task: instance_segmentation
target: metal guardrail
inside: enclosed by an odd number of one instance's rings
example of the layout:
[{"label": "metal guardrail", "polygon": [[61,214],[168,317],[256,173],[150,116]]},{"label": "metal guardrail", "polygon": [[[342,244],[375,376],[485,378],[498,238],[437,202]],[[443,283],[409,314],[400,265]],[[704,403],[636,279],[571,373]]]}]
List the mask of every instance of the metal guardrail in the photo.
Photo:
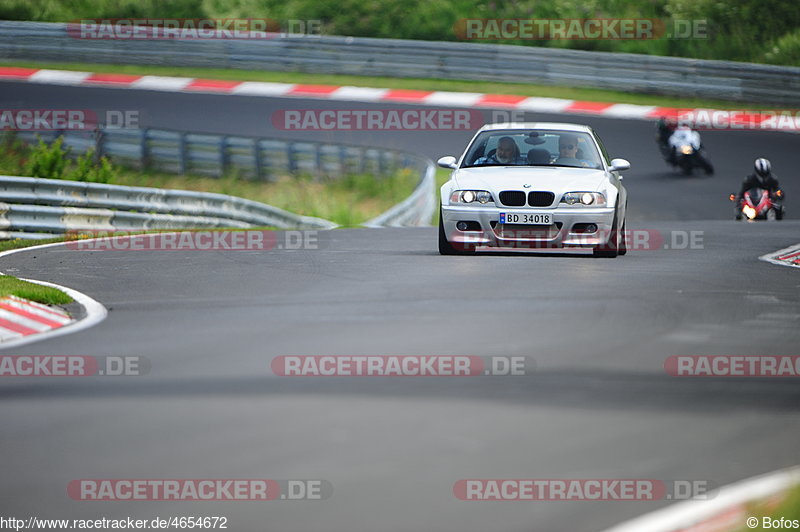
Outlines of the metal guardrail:
[{"label": "metal guardrail", "polygon": [[437,196],[435,176],[436,169],[431,160],[427,165],[422,178],[414,191],[407,199],[393,207],[384,213],[362,224],[367,227],[397,227],[429,225],[437,206]]},{"label": "metal guardrail", "polygon": [[[95,148],[97,155],[111,155],[116,162],[171,172],[190,172],[219,176],[230,170],[255,178],[268,179],[275,176],[301,172],[338,176],[351,172],[370,172],[380,175],[408,168],[421,177],[411,196],[382,215],[368,222],[369,227],[429,225],[433,213],[435,168],[432,161],[413,155],[390,150],[316,143],[198,134],[159,130],[98,130],[90,131],[43,132],[38,135],[46,142],[62,137],[64,146],[79,154]],[[336,223],[318,218],[297,215],[269,205],[227,195],[141,187],[131,187],[72,181],[0,175],[0,238],[41,238],[78,230],[131,230],[272,226],[283,228],[332,229]],[[20,133],[18,137],[29,141],[35,138],[34,133]]]},{"label": "metal guardrail", "polygon": [[271,226],[282,228],[328,229],[336,227],[334,223],[323,219],[297,215],[269,205],[227,195],[141,187],[133,187],[61,180],[11,176],[0,176],[0,238],[42,238],[71,231],[96,231],[205,228]]},{"label": "metal guardrail", "polygon": [[503,81],[599,88],[635,92],[709,98],[796,106],[800,104],[800,68],[683,58],[504,45],[323,36],[311,37],[292,37],[258,40],[89,40],[68,36],[65,24],[14,22],[0,22],[0,56],[10,59],[104,63],[183,66],[403,77]]},{"label": "metal guardrail", "polygon": [[351,173],[371,173],[377,175],[387,175],[403,167],[417,167],[419,162],[415,157],[392,150],[311,142],[208,134],[152,129],[104,129],[101,124],[95,131],[83,130],[20,132],[16,136],[27,142],[35,141],[37,136],[48,143],[63,136],[63,146],[76,155],[94,149],[97,157],[108,155],[115,161],[128,166],[171,173],[190,173],[219,177],[231,172],[245,178],[269,181],[288,174],[303,174],[338,177]]}]

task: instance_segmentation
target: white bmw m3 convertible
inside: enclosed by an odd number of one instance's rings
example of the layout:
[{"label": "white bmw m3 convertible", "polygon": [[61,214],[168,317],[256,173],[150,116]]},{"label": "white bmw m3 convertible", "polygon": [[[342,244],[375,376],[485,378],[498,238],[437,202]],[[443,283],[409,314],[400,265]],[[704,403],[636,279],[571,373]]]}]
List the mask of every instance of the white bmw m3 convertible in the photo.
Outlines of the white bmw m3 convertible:
[{"label": "white bmw m3 convertible", "polygon": [[439,229],[439,252],[445,255],[472,253],[484,249],[548,249],[552,250],[591,249],[596,257],[615,257],[626,253],[625,239],[627,194],[619,172],[631,167],[625,159],[611,159],[594,131],[589,126],[563,123],[512,123],[486,125],[478,131],[459,160],[451,156],[439,158],[439,166],[453,170],[451,177],[441,188],[441,207]]}]

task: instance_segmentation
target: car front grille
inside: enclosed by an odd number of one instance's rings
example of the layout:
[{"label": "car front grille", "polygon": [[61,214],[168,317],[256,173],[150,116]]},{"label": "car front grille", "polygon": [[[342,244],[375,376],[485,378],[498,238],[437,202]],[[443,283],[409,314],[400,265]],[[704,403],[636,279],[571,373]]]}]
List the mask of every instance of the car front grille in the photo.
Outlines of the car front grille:
[{"label": "car front grille", "polygon": [[544,207],[552,205],[555,197],[554,194],[555,193],[543,191],[533,191],[528,193],[528,204],[532,207]]},{"label": "car front grille", "polygon": [[499,195],[499,199],[503,205],[516,207],[525,206],[526,197],[524,192],[520,191],[502,191]]},{"label": "car front grille", "polygon": [[508,190],[500,192],[499,197],[501,203],[506,206],[519,207],[523,207],[527,205],[533,207],[548,207],[552,205],[555,198],[554,193],[546,191],[532,191],[528,193],[521,191]]}]

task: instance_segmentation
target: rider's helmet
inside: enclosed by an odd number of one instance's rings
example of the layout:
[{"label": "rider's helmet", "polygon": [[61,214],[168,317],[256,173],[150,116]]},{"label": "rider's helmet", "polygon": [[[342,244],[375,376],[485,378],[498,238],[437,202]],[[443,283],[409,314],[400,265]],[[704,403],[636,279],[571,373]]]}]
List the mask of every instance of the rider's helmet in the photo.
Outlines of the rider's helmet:
[{"label": "rider's helmet", "polygon": [[762,181],[771,174],[771,166],[770,161],[764,158],[759,158],[755,160],[754,166],[756,174]]}]

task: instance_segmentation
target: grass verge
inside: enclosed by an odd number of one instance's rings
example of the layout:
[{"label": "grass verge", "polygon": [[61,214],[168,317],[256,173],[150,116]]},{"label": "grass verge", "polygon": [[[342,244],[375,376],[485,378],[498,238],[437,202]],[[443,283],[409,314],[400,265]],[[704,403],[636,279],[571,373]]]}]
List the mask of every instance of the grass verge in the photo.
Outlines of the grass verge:
[{"label": "grass verge", "polygon": [[233,177],[218,178],[143,173],[132,171],[122,171],[111,182],[118,185],[139,186],[217,193],[240,197],[268,204],[298,214],[330,220],[343,227],[354,227],[380,214],[409,196],[417,184],[419,177],[411,172],[402,171],[392,175],[380,178],[370,175],[351,175],[336,179],[319,180],[308,176],[283,177],[274,182],[256,182]]},{"label": "grass verge", "polygon": [[36,245],[61,242],[65,241],[66,237],[56,237],[47,239],[35,240],[18,239],[8,240],[0,240],[0,252],[16,249],[30,247]]},{"label": "grass verge", "polygon": [[719,100],[662,96],[587,88],[480,81],[377,77],[290,72],[282,72],[224,69],[214,69],[195,67],[175,67],[80,63],[35,62],[31,61],[1,61],[0,66],[7,66],[144,75],[154,75],[196,77],[227,80],[339,85],[382,88],[505,94],[534,97],[546,97],[604,102],[690,108],[699,107],[725,109],[768,109],[773,107],[763,105],[756,105]]},{"label": "grass verge", "polygon": [[0,297],[12,295],[40,303],[51,305],[67,304],[73,301],[71,297],[57,289],[40,285],[26,281],[10,276],[4,275],[0,275]]},{"label": "grass verge", "polygon": [[[780,502],[776,508],[768,508],[766,504],[762,503],[751,505],[748,512],[748,517],[755,518],[759,521],[756,527],[743,526],[735,530],[735,532],[756,531],[762,531],[780,529],[797,529],[799,526],[763,526],[766,524],[771,525],[783,518],[786,521],[793,521],[800,524],[800,486],[797,486],[789,491],[785,498]],[[765,523],[765,519],[769,519],[769,523]]]}]

